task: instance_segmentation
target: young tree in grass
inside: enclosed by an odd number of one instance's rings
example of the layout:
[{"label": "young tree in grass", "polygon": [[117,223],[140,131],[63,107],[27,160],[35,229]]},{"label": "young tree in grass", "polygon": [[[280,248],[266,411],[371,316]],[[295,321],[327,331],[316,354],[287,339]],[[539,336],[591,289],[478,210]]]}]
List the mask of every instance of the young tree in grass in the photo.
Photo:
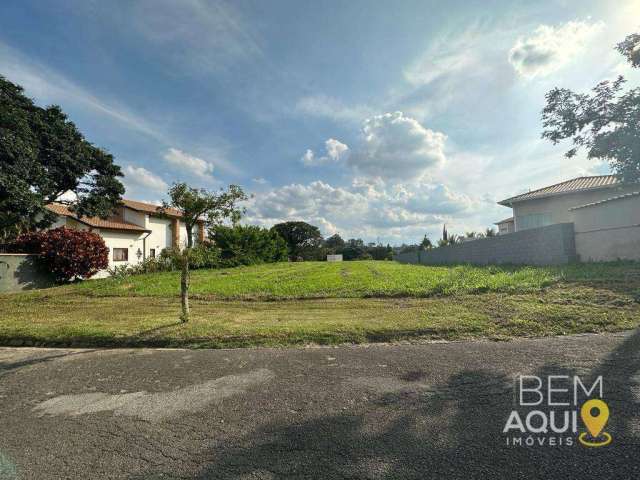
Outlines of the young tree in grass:
[{"label": "young tree in grass", "polygon": [[160,212],[166,213],[170,207],[179,211],[186,228],[187,236],[187,244],[182,251],[181,260],[181,304],[182,308],[181,321],[186,323],[189,319],[189,308],[188,293],[190,276],[189,271],[189,257],[190,251],[193,246],[193,231],[199,221],[205,221],[210,227],[221,224],[225,221],[229,221],[234,224],[238,222],[244,212],[244,208],[237,205],[248,198],[240,186],[230,185],[227,190],[221,190],[217,192],[193,188],[184,183],[176,183],[169,190],[170,202],[163,202]]}]

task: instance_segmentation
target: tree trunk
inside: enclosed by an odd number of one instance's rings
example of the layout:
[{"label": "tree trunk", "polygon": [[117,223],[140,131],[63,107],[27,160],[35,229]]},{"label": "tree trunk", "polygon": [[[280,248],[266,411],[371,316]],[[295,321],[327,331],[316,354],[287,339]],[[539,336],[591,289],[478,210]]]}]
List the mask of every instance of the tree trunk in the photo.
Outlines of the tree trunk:
[{"label": "tree trunk", "polygon": [[189,248],[187,248],[183,251],[182,258],[181,285],[181,302],[182,312],[180,318],[180,320],[184,323],[188,322],[190,313],[189,308],[189,304],[188,293],[190,277],[189,270]]},{"label": "tree trunk", "polygon": [[193,240],[192,229],[192,225],[186,224],[185,224],[187,236],[187,248],[192,248],[193,246]]}]

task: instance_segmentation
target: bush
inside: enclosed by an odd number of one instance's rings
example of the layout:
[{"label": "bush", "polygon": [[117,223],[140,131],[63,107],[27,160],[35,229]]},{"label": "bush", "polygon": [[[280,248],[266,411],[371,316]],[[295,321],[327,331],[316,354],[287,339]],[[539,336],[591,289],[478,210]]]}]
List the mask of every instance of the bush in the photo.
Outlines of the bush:
[{"label": "bush", "polygon": [[210,268],[219,268],[221,265],[221,250],[211,244],[201,244],[191,249],[189,260],[189,266],[191,269]]},{"label": "bush", "polygon": [[58,282],[66,282],[78,278],[89,278],[98,272],[108,267],[108,256],[109,250],[106,246],[103,239],[96,233],[62,227],[50,230],[27,233],[19,236],[13,244],[11,249],[25,253],[39,254],[38,262],[42,267],[53,274]]},{"label": "bush", "polygon": [[[174,249],[164,249],[157,258],[148,258],[137,264],[116,266],[109,269],[109,275],[114,278],[123,279],[131,275],[181,270],[181,252]],[[220,250],[211,245],[199,245],[192,248],[190,254],[190,269],[209,268],[218,268],[220,265]]]},{"label": "bush", "polygon": [[117,265],[108,269],[109,275],[114,278],[123,279],[131,275],[169,271],[177,270],[179,268],[175,260],[161,257],[148,258],[137,264],[131,265]]},{"label": "bush", "polygon": [[221,261],[224,266],[233,266],[286,261],[288,257],[287,245],[284,239],[274,230],[270,230],[256,226],[247,226],[237,225],[232,227],[220,226],[213,228],[212,237],[215,244],[221,251]]},{"label": "bush", "polygon": [[[211,268],[220,268],[220,250],[209,243],[193,247],[190,252],[189,265],[190,269]],[[164,271],[169,270],[180,270],[181,260],[182,253],[178,250],[174,249],[164,249],[161,253],[159,259],[163,264]]]}]

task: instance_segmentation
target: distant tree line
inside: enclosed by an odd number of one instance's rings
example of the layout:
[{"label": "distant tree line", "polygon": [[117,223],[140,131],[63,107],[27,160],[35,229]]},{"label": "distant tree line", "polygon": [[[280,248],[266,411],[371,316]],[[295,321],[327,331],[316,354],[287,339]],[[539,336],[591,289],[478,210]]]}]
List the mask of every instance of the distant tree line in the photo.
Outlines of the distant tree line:
[{"label": "distant tree line", "polygon": [[366,243],[361,239],[353,239],[344,240],[338,233],[324,239],[318,227],[301,221],[290,221],[274,225],[271,230],[277,232],[286,242],[289,261],[320,261],[325,260],[327,255],[334,254],[342,254],[344,260],[391,260],[393,253],[392,246],[372,242]]},{"label": "distant tree line", "polygon": [[446,226],[443,226],[442,238],[439,239],[434,243],[426,234],[419,244],[403,244],[399,247],[393,249],[395,253],[407,253],[422,250],[428,250],[453,245],[461,244],[467,241],[484,238],[493,237],[497,235],[496,231],[492,228],[488,228],[483,232],[469,231],[462,235],[451,234],[447,230]]}]

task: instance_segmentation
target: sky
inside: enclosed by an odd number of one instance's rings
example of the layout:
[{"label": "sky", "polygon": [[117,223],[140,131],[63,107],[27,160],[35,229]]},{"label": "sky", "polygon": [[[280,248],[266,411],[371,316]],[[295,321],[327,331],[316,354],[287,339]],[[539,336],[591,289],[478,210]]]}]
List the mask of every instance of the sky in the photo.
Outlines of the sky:
[{"label": "sky", "polygon": [[251,196],[244,222],[268,227],[285,220],[303,220],[318,226],[325,237],[333,234],[396,245],[419,242],[425,234],[437,240],[445,223],[450,234],[483,230],[512,213],[495,202],[513,195],[579,176],[609,173],[609,166],[579,155],[569,160],[563,156],[569,144],[554,145],[541,138],[541,115],[545,93],[557,86],[586,92],[600,81],[622,74],[637,86],[640,74],[630,69],[613,47],[627,35],[640,30],[640,0],[440,1],[229,1],[205,0],[77,1],[3,0],[0,5],[0,74],[24,87],[25,93],[40,105],[59,104],[90,142],[112,153],[125,174],[126,198],[158,203],[172,183],[181,181],[212,190],[239,183]]}]

